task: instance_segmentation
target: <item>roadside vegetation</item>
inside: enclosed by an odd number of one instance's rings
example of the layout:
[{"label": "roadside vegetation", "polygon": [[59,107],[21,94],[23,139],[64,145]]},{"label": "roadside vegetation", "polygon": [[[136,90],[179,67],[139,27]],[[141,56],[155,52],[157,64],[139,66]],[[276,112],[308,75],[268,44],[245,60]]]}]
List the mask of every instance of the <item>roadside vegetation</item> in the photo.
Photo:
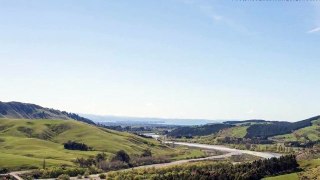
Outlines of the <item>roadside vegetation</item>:
[{"label": "roadside vegetation", "polygon": [[[287,122],[276,122],[260,120],[234,121],[225,122],[225,124],[233,125],[231,127],[222,129],[217,132],[208,135],[186,136],[180,136],[176,134],[170,137],[169,133],[169,140],[178,141],[196,143],[218,145],[223,145],[238,149],[256,151],[264,151],[285,154],[295,154],[301,167],[301,171],[277,176],[268,177],[265,179],[306,179],[315,179],[320,177],[320,149],[320,116],[315,117],[293,123]],[[181,127],[179,132],[183,132],[184,127]],[[202,126],[196,128],[200,129]]]},{"label": "roadside vegetation", "polygon": [[72,177],[81,176],[87,176],[91,174],[94,174],[106,172],[114,170],[125,169],[134,167],[139,166],[152,164],[169,162],[171,160],[164,158],[156,157],[152,157],[152,153],[150,149],[145,149],[140,156],[136,156],[132,157],[126,152],[122,150],[118,151],[110,160],[105,153],[100,153],[93,157],[85,158],[78,158],[73,162],[78,166],[73,168],[63,166],[59,167],[49,168],[43,168],[39,170],[33,170],[32,172],[24,174],[22,178],[27,179],[52,178],[58,178],[61,176],[68,176]]},{"label": "roadside vegetation", "polygon": [[295,156],[289,155],[278,158],[274,158],[262,160],[258,160],[250,163],[243,163],[234,165],[230,163],[218,162],[199,162],[193,163],[186,165],[182,165],[163,168],[156,168],[142,169],[114,172],[108,173],[107,178],[111,180],[116,179],[128,180],[131,179],[149,179],[153,180],[160,179],[187,179],[191,180],[208,179],[223,179],[227,180],[240,179],[248,179],[257,180],[269,175],[291,172],[298,170],[298,165],[296,161]]}]

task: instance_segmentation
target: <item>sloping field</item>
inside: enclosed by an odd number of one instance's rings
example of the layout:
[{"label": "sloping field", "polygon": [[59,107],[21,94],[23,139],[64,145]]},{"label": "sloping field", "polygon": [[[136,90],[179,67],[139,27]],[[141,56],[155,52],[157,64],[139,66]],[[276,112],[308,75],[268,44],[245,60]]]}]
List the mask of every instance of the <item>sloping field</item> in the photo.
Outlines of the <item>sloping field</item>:
[{"label": "sloping field", "polygon": [[[65,164],[70,165],[74,164],[71,161],[78,157],[86,157],[97,154],[99,152],[105,152],[109,157],[119,150],[124,150],[132,155],[140,155],[144,149],[150,148],[155,155],[168,153],[173,150],[160,144],[156,141],[152,139],[148,139],[127,133],[119,132],[90,125],[81,122],[70,120],[35,120],[13,119],[0,119],[0,167],[6,167],[19,169],[24,168],[41,167],[44,159],[46,159],[46,164],[49,166]],[[83,151],[65,150],[62,145],[69,140],[71,140],[84,143],[93,148],[93,151]]]}]

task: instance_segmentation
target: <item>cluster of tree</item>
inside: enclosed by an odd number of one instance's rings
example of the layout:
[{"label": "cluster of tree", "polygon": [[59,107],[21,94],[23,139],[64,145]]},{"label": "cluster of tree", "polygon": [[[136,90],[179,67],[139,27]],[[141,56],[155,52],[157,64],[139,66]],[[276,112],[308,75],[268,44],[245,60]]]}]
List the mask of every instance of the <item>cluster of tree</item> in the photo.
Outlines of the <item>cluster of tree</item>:
[{"label": "cluster of tree", "polygon": [[284,142],[285,146],[292,147],[296,147],[307,148],[311,148],[316,145],[320,144],[320,140],[316,140],[318,141],[305,141],[307,142],[293,141],[285,142],[285,144]]},{"label": "cluster of tree", "polygon": [[217,138],[217,142],[220,144],[271,144],[274,142],[271,140],[269,140],[265,138],[243,138],[229,137],[225,137],[223,138]]},{"label": "cluster of tree", "polygon": [[272,122],[265,124],[254,124],[250,126],[247,130],[246,138],[251,138],[260,137],[265,138],[277,135],[280,135],[290,133],[295,130],[309,126],[313,125],[312,124],[312,121],[316,120],[320,118],[320,116],[318,116],[304,120],[296,122],[280,122],[278,121]]},{"label": "cluster of tree", "polygon": [[298,165],[294,155],[289,155],[278,158],[274,158],[255,161],[251,163],[247,163],[239,164],[234,165],[230,163],[203,162],[192,164],[163,168],[156,168],[143,169],[121,172],[114,172],[108,174],[108,179],[154,179],[152,180],[168,179],[172,180],[179,179],[193,180],[204,179],[217,179],[232,180],[236,179],[251,180],[257,180],[267,176],[273,175],[281,173],[296,171],[298,167]]},{"label": "cluster of tree", "polygon": [[100,163],[98,162],[105,161],[106,159],[106,154],[104,153],[98,153],[96,156],[87,158],[77,158],[75,161],[75,163],[79,165],[80,167],[85,168],[89,167],[96,166]]},{"label": "cluster of tree", "polygon": [[70,141],[70,139],[68,142],[64,143],[64,148],[70,150],[76,150],[85,151],[92,150],[92,147],[90,147],[83,143],[79,143],[74,141]]},{"label": "cluster of tree", "polygon": [[126,168],[152,164],[162,163],[169,162],[169,160],[165,158],[159,157],[152,157],[152,153],[149,149],[145,149],[142,154],[138,157],[130,157],[125,151],[121,150],[116,153],[114,157],[113,156],[109,162],[106,158],[106,156],[104,153],[100,153],[95,156],[96,157],[82,158],[77,158],[74,163],[78,164],[81,168],[84,168],[95,167],[104,171],[108,171],[122,169]]},{"label": "cluster of tree", "polygon": [[253,123],[268,123],[273,121],[260,120],[258,119],[254,119],[250,120],[238,121],[226,121],[222,123],[235,125],[240,123],[242,124],[246,123],[244,124],[247,125]]},{"label": "cluster of tree", "polygon": [[179,127],[175,129],[170,132],[168,132],[168,136],[175,137],[175,138],[184,137],[203,136],[216,133],[223,129],[233,127],[233,125],[227,124],[206,124],[208,125],[198,126],[189,126]]},{"label": "cluster of tree", "polygon": [[78,121],[84,122],[90,124],[95,125],[95,123],[91,120],[78,115],[78,114],[73,113],[69,113],[65,111],[62,111],[62,113],[68,116],[68,117]]}]

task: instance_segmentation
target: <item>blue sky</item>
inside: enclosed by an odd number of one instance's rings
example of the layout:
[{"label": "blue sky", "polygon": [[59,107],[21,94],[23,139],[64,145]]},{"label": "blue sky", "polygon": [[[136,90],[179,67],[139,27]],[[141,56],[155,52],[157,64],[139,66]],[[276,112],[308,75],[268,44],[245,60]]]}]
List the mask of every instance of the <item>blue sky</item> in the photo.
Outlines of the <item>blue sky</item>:
[{"label": "blue sky", "polygon": [[1,101],[18,101],[34,103],[58,109],[81,113],[152,117],[228,119],[246,119],[257,118],[294,121],[320,114],[320,85],[319,81],[320,53],[320,2],[244,2],[228,0],[165,0],[160,1],[144,0],[96,0],[92,1],[76,0],[54,0],[50,1],[34,0],[0,0],[0,45],[1,81],[0,95]]}]

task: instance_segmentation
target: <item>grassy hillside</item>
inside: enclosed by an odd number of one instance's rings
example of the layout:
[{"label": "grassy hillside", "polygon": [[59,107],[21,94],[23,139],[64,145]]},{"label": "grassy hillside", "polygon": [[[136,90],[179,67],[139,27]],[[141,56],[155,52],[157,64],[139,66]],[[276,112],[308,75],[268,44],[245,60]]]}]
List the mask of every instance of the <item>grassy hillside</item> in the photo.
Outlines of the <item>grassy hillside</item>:
[{"label": "grassy hillside", "polygon": [[233,127],[226,129],[220,131],[217,135],[219,137],[228,137],[243,138],[246,134],[247,132],[247,128],[250,126],[237,126]]},{"label": "grassy hillside", "polygon": [[[71,161],[78,157],[87,157],[102,151],[106,153],[109,157],[119,150],[124,150],[133,155],[140,155],[144,149],[150,148],[154,154],[167,154],[169,149],[152,139],[148,139],[127,133],[100,128],[80,122],[71,120],[35,120],[13,119],[0,119],[0,167],[17,168],[24,168],[40,167],[44,158],[48,166],[59,165],[63,164],[72,165]],[[93,151],[80,151],[66,150],[63,148],[63,144],[69,140],[85,143],[94,149]]]},{"label": "grassy hillside", "polygon": [[275,121],[271,123],[267,124],[256,124],[252,125],[247,129],[247,133],[245,137],[250,138],[258,138],[256,137],[262,138],[266,138],[274,136],[281,135],[293,132],[293,131],[307,127],[312,126],[312,122],[317,120],[320,119],[320,116],[316,116],[311,118],[300,121],[294,122],[285,122]]},{"label": "grassy hillside", "polygon": [[60,119],[71,120],[71,119],[84,122],[90,124],[94,124],[94,122],[86,118],[80,116],[76,114],[63,111],[42,107],[38,105],[26,103],[16,102],[1,102],[0,100],[0,118],[4,118],[23,119]]},{"label": "grassy hillside", "polygon": [[195,136],[194,140],[188,140],[195,142],[204,143],[204,142],[213,144],[218,143],[217,140],[220,140],[220,143],[236,143],[236,144],[243,143],[260,143],[262,144],[271,143],[270,139],[274,140],[278,142],[286,142],[291,141],[302,142],[311,141],[315,142],[320,140],[320,116],[315,117],[293,123],[289,122],[272,121],[258,120],[236,121],[228,121],[223,124],[214,124],[201,126],[187,127],[180,127],[172,131],[167,135],[174,137],[182,137]]},{"label": "grassy hillside", "polygon": [[296,130],[291,133],[286,134],[273,137],[273,139],[280,141],[298,141],[303,142],[308,140],[315,141],[319,140],[320,138],[320,119],[318,119],[313,121],[312,122],[312,126],[310,126]]}]

